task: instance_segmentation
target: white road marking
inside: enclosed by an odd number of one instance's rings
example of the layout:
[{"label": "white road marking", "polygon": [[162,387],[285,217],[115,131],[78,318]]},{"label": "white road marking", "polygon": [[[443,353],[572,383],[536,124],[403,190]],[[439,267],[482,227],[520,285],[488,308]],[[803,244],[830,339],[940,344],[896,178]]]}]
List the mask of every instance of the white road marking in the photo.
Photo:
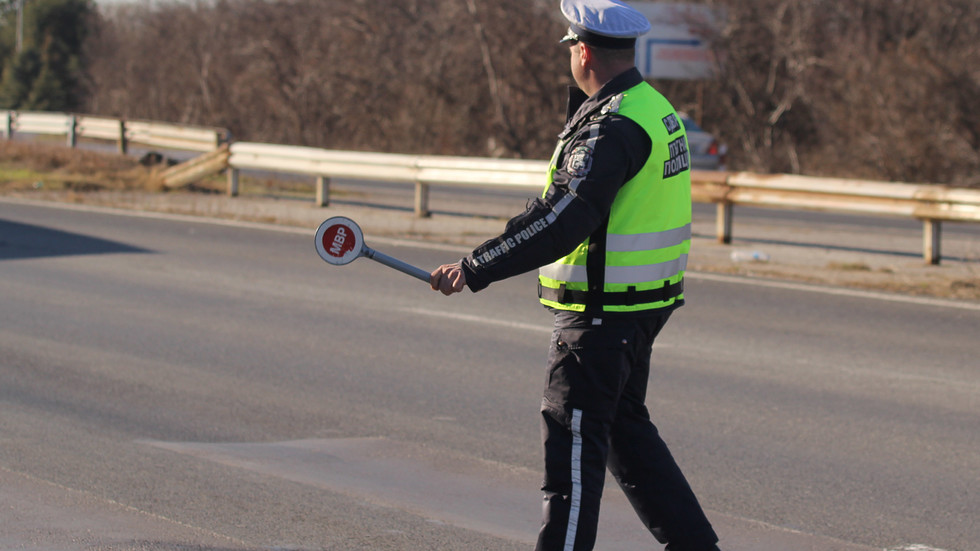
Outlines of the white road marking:
[{"label": "white road marking", "polygon": [[399,311],[417,315],[422,315],[476,323],[486,324],[520,330],[552,333],[552,327],[543,325],[529,324],[491,318],[484,316],[480,316],[447,312],[417,308],[401,308]]},{"label": "white road marking", "polygon": [[[553,333],[553,326],[549,325],[536,325],[491,318],[484,316],[479,316],[449,312],[430,310],[419,308],[401,308],[397,311],[418,315],[422,315],[502,327],[524,331],[530,331],[549,334]],[[655,347],[657,351],[669,348],[676,348],[675,345],[656,342]]]},{"label": "white road marking", "polygon": [[846,288],[833,287],[821,285],[789,282],[764,279],[755,279],[739,276],[734,276],[702,272],[687,272],[687,276],[691,279],[758,286],[765,287],[827,294],[885,301],[980,311],[980,303],[933,298]]}]

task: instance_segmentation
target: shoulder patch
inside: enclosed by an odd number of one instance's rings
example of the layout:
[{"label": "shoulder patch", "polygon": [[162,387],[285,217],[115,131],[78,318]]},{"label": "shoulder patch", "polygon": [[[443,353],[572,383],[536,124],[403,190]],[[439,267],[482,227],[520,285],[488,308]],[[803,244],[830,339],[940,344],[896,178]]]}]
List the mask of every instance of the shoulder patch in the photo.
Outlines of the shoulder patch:
[{"label": "shoulder patch", "polygon": [[592,161],[593,149],[585,145],[580,145],[572,149],[568,156],[565,166],[566,172],[574,178],[581,178],[587,175],[591,167]]},{"label": "shoulder patch", "polygon": [[675,114],[673,113],[663,118],[662,121],[669,135],[670,135],[680,130],[681,126]]},{"label": "shoulder patch", "polygon": [[610,113],[618,113],[622,102],[625,95],[622,93],[612,96],[610,99],[601,109],[601,115],[606,115]]}]

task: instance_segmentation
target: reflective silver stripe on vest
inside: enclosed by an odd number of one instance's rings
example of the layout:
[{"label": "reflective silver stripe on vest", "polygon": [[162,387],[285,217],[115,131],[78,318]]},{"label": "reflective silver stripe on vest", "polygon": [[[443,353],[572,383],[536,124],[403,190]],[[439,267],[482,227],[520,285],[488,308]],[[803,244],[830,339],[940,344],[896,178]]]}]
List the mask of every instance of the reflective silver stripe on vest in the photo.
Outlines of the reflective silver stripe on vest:
[{"label": "reflective silver stripe on vest", "polygon": [[637,234],[611,234],[607,235],[606,247],[607,251],[616,252],[622,252],[645,251],[662,249],[679,245],[691,238],[691,223],[684,226],[666,231]]},{"label": "reflective silver stripe on vest", "polygon": [[[680,227],[660,232],[653,232],[638,234],[607,234],[606,249],[610,252],[632,252],[657,250],[680,245],[691,238],[691,223]],[[686,268],[686,255],[675,261],[642,266],[606,267],[605,283],[618,283],[635,284],[661,280],[675,275]],[[554,280],[570,282],[587,282],[586,267],[557,263],[553,263],[539,268],[540,275]],[[656,276],[644,280],[642,274],[652,274]]]},{"label": "reflective silver stripe on vest", "polygon": [[[580,177],[572,179],[569,183],[569,193],[564,196],[555,204],[550,213],[546,215],[546,219],[550,226],[556,219],[575,198],[577,189],[583,180],[588,176],[588,172]],[[589,137],[586,141],[586,145],[594,151],[595,146],[599,133],[599,124],[594,124],[589,127]]]},{"label": "reflective silver stripe on vest", "polygon": [[586,282],[586,267],[569,264],[555,263],[550,264],[540,267],[538,274],[544,277],[559,281],[572,282]]},{"label": "reflective silver stripe on vest", "polygon": [[[685,254],[676,259],[661,263],[633,266],[606,266],[605,271],[605,284],[642,284],[666,279],[686,270],[688,254]],[[539,273],[543,277],[559,281],[570,282],[587,282],[587,266],[553,263],[540,268]]]},{"label": "reflective silver stripe on vest", "polygon": [[574,198],[574,194],[572,193],[567,194],[553,207],[551,212],[545,217],[549,225],[553,224],[555,220],[561,213],[571,202]]},{"label": "reflective silver stripe on vest", "polygon": [[688,255],[685,254],[674,260],[662,263],[636,266],[618,267],[605,267],[605,284],[636,284],[652,282],[666,279],[678,274],[686,269]]}]

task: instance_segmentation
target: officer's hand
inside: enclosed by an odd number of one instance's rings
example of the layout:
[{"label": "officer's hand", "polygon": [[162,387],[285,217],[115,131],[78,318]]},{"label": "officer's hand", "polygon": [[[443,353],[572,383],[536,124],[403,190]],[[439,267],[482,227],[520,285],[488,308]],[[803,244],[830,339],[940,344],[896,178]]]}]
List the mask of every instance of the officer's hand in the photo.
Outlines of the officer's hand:
[{"label": "officer's hand", "polygon": [[446,296],[462,291],[466,284],[465,275],[459,264],[460,263],[442,265],[430,274],[430,285],[433,290],[442,292]]}]

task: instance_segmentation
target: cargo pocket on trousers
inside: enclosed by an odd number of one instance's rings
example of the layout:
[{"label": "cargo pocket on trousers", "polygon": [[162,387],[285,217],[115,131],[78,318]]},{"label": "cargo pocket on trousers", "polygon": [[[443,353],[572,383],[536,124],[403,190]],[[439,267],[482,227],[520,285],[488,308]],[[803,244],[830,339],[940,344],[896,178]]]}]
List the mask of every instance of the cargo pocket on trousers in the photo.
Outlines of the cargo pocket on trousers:
[{"label": "cargo pocket on trousers", "polygon": [[634,332],[632,327],[583,328],[563,328],[557,331],[552,343],[549,355],[548,377],[545,399],[565,411],[569,407],[591,411],[602,411],[614,406],[629,375],[629,359]]}]

